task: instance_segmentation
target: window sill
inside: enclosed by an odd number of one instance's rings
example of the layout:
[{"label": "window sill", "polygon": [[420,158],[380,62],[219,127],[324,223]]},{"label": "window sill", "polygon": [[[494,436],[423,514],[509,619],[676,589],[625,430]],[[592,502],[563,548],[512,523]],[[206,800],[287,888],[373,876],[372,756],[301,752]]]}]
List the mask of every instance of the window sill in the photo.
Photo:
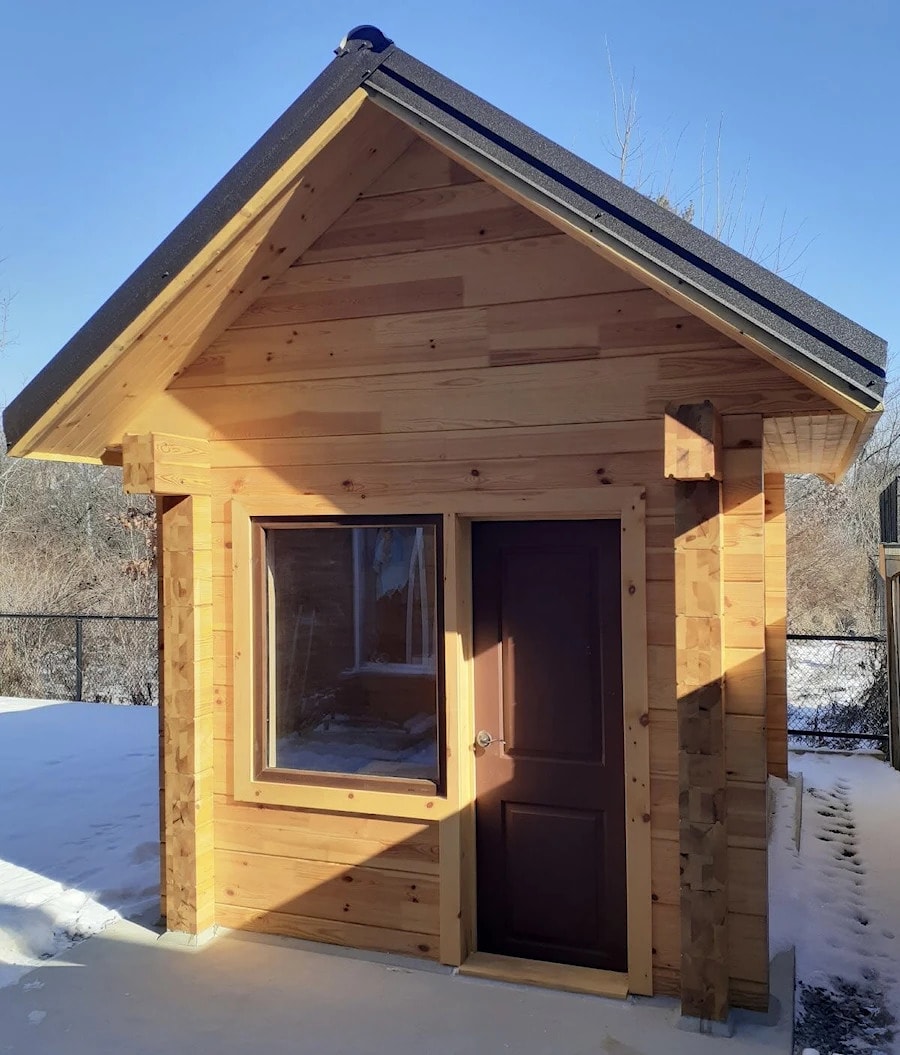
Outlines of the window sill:
[{"label": "window sill", "polygon": [[302,787],[318,787],[352,791],[373,791],[390,792],[395,794],[439,797],[439,791],[436,782],[427,778],[394,776],[384,774],[350,773],[292,769],[273,766],[262,769],[257,778],[261,783],[279,783],[295,785]]},{"label": "window sill", "polygon": [[421,781],[423,788],[410,789],[410,781],[400,780],[401,788],[394,787],[394,778],[350,778],[354,785],[345,787],[307,782],[305,773],[282,770],[266,770],[255,777],[235,764],[234,799],[238,802],[353,814],[366,814],[400,819],[438,821],[451,816],[458,811],[444,795],[439,795],[431,782]]}]

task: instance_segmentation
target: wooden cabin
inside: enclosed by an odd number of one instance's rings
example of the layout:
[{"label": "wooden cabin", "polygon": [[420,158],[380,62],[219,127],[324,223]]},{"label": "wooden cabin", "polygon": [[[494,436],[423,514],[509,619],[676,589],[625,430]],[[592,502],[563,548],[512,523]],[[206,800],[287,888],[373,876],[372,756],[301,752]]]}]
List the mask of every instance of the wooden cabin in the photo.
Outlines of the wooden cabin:
[{"label": "wooden cabin", "polygon": [[168,929],[201,938],[224,926],[433,959],[471,973],[608,995],[675,994],[686,1016],[722,1021],[731,1007],[766,1008],[769,998],[767,928],[767,775],[786,775],[784,474],[816,473],[835,481],[846,471],[878,418],[885,379],[884,341],[406,55],[372,26],[357,28],[322,74],[5,411],[11,454],[122,465],[125,491],[156,495],[160,545],[162,903]]}]

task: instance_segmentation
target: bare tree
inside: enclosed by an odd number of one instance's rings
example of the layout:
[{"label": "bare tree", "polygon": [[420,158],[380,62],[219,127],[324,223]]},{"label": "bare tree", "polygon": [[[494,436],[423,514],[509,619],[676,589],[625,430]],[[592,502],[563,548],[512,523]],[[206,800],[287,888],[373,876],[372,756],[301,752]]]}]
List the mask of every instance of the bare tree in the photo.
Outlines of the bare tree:
[{"label": "bare tree", "polygon": [[782,213],[774,239],[766,241],[767,209],[765,200],[755,212],[749,207],[750,157],[729,177],[723,175],[722,164],[725,118],[720,114],[710,143],[710,125],[705,123],[699,154],[697,175],[688,186],[676,190],[674,173],[688,125],[684,125],[673,138],[665,128],[656,136],[648,135],[642,122],[634,69],[626,83],[616,75],[608,39],[606,45],[607,69],[611,92],[613,134],[606,147],[618,170],[618,178],[684,219],[779,274],[796,278],[800,261],[813,240],[804,237],[802,223],[794,227],[788,226],[786,215]]},{"label": "bare tree", "polygon": [[[885,485],[900,474],[900,408],[891,388],[886,399],[887,410],[859,459],[837,487],[814,476],[790,477],[787,482],[788,522],[788,574],[791,629],[797,632],[880,633],[880,581],[876,565],[878,537],[878,495]],[[634,70],[626,81],[616,74],[608,41],[606,51],[612,110],[612,140],[605,144],[621,179],[665,207],[778,274],[796,279],[798,266],[812,240],[802,236],[803,224],[792,228],[783,213],[771,242],[765,241],[768,222],[766,201],[754,211],[750,205],[750,157],[729,177],[722,172],[724,116],[718,118],[711,135],[708,123],[704,128],[695,180],[685,188],[674,190],[674,170],[688,125],[674,135],[649,136],[642,122]],[[674,139],[671,150],[665,140]]]}]

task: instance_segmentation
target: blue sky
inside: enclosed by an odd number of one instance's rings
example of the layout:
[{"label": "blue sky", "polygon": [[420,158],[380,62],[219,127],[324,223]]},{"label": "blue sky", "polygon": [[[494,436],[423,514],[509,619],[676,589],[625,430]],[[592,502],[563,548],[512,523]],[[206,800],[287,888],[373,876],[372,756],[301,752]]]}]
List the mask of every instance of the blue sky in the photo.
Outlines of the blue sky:
[{"label": "blue sky", "polygon": [[787,274],[806,290],[896,344],[900,334],[900,209],[894,185],[900,162],[896,68],[900,49],[900,6],[893,0],[871,0],[854,8],[843,0],[750,0],[734,5],[715,0],[608,4],[584,0],[457,1],[447,5],[405,2],[165,0],[142,5],[113,0],[9,4],[3,18],[4,42],[0,78],[0,291],[11,295],[9,327],[15,340],[0,357],[0,403],[12,398],[320,71],[347,29],[372,21],[406,50],[567,147],[612,171],[613,110],[605,40],[620,78],[635,81],[645,153],[644,170],[678,197],[696,202],[701,154],[707,159],[706,202],[713,193],[716,129],[724,122],[719,167],[725,194],[735,178],[744,207],[739,227],[758,231],[757,246],[772,248],[782,240],[782,227],[803,255]]}]

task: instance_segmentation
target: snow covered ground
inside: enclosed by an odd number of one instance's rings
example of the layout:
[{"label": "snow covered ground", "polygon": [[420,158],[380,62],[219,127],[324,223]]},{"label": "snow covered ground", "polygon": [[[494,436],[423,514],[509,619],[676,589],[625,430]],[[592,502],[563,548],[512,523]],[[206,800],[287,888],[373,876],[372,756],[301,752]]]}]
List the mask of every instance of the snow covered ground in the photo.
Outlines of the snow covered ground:
[{"label": "snow covered ground", "polygon": [[153,708],[0,698],[0,986],[15,983],[23,974],[79,939],[94,934],[119,917],[147,909],[158,896],[158,815],[157,710]]},{"label": "snow covered ground", "polygon": [[894,1020],[900,1021],[900,774],[874,757],[792,753],[789,770],[803,776],[800,852],[794,845],[795,788],[777,780],[770,858],[770,930],[772,954],[795,945],[797,972],[796,1051],[817,1050],[822,1054],[893,1052]]},{"label": "snow covered ground", "polygon": [[[0,986],[9,985],[78,939],[96,933],[120,916],[136,913],[154,904],[158,895],[157,766],[157,712],[155,708],[0,699]],[[872,757],[793,753],[790,770],[803,776],[801,851],[794,845],[795,788],[776,780],[770,863],[771,953],[797,947],[797,1051],[817,1049],[821,1054],[893,1052],[893,1019],[900,1021],[900,775]],[[43,983],[23,980],[22,987],[37,987]]]}]

